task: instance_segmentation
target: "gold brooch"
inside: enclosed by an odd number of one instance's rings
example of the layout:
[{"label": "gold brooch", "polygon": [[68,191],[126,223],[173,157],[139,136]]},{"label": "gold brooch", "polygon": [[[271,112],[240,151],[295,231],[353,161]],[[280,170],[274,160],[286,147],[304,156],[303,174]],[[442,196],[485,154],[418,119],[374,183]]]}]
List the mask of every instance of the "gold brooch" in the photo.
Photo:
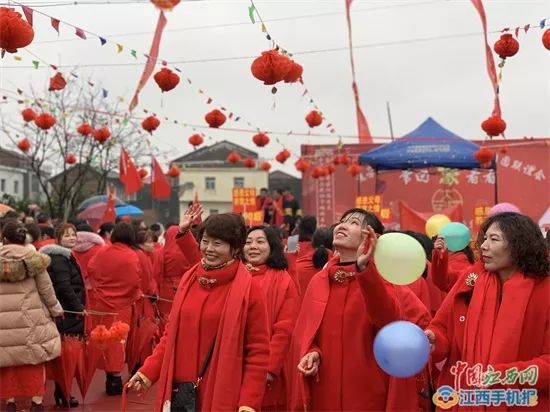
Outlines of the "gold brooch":
[{"label": "gold brooch", "polygon": [[342,283],[349,278],[354,276],[355,274],[355,272],[347,272],[342,270],[338,270],[333,276],[333,280],[337,282],[338,283]]},{"label": "gold brooch", "polygon": [[465,280],[467,286],[473,287],[475,284],[477,280],[478,276],[476,273],[472,272],[467,276],[466,281]]},{"label": "gold brooch", "polygon": [[254,266],[250,263],[248,263],[245,265],[246,269],[250,272],[255,271],[260,271],[260,269]]},{"label": "gold brooch", "polygon": [[217,279],[213,279],[205,277],[198,277],[197,279],[200,285],[204,287],[213,287],[213,286],[217,281]]}]

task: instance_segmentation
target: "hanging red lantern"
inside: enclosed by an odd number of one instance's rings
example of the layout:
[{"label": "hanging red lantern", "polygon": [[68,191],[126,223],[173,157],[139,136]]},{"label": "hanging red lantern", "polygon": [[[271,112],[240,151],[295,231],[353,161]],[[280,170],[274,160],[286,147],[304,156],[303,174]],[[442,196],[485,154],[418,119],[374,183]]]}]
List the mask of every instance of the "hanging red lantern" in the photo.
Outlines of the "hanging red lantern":
[{"label": "hanging red lantern", "polygon": [[507,145],[503,145],[499,150],[499,153],[503,154],[507,154],[508,152],[508,147]]},{"label": "hanging red lantern", "polygon": [[48,91],[56,91],[64,89],[67,83],[63,76],[60,72],[57,72],[51,79],[50,77],[49,87]]},{"label": "hanging red lantern", "polygon": [[180,0],[151,0],[152,3],[159,9],[165,11],[169,11],[171,10],[180,3]]},{"label": "hanging red lantern", "polygon": [[25,122],[30,122],[34,120],[35,120],[36,116],[37,116],[33,109],[29,108],[25,108],[27,109],[22,110],[21,114]]},{"label": "hanging red lantern", "polygon": [[253,136],[253,142],[259,147],[263,147],[267,145],[270,141],[270,140],[267,134],[263,133],[257,133],[257,134]]},{"label": "hanging red lantern", "polygon": [[209,126],[213,128],[218,128],[224,124],[226,120],[226,117],[224,113],[217,109],[215,109],[205,115],[205,119]]},{"label": "hanging red lantern", "polygon": [[139,170],[138,168],[138,174],[141,179],[143,179],[148,175],[148,171],[144,168],[140,168]]},{"label": "hanging red lantern", "polygon": [[265,85],[272,85],[284,79],[292,68],[292,61],[286,56],[279,54],[278,50],[272,49],[274,50],[265,51],[258,57],[254,60],[251,66],[251,71],[254,77],[264,82]]},{"label": "hanging red lantern", "polygon": [[38,127],[43,130],[47,130],[54,126],[56,122],[56,118],[50,114],[48,113],[44,113],[37,115],[34,121],[37,127]]},{"label": "hanging red lantern", "polygon": [[229,163],[234,164],[238,163],[241,159],[241,157],[239,153],[235,152],[231,152],[226,159]]},{"label": "hanging red lantern", "polygon": [[199,134],[195,134],[191,136],[190,136],[188,140],[189,144],[190,144],[196,148],[196,147],[201,145],[202,144],[204,140],[202,136]]},{"label": "hanging red lantern", "polygon": [[309,167],[310,166],[308,162],[305,160],[301,158],[295,162],[295,168],[302,173],[305,173],[306,171]]},{"label": "hanging red lantern", "polygon": [[505,59],[513,56],[518,52],[519,48],[519,42],[514,38],[512,34],[506,33],[502,34],[499,40],[495,42],[493,49],[498,54],[501,59]]},{"label": "hanging red lantern", "polygon": [[267,172],[271,169],[271,164],[268,162],[262,162],[260,166],[260,169]]},{"label": "hanging red lantern", "polygon": [[108,140],[111,136],[111,131],[106,127],[102,127],[104,128],[97,129],[93,131],[93,138],[100,143],[103,143]]},{"label": "hanging red lantern", "polygon": [[336,169],[334,165],[329,163],[325,167],[326,172],[327,170],[328,175],[332,174],[334,173]]},{"label": "hanging red lantern", "polygon": [[482,122],[481,126],[482,130],[486,132],[488,136],[492,136],[491,137],[500,135],[504,132],[506,128],[506,124],[504,120],[499,116],[495,115],[490,117]]},{"label": "hanging red lantern", "polygon": [[175,178],[179,177],[180,173],[180,169],[175,165],[172,165],[166,174],[170,177]]},{"label": "hanging red lantern", "polygon": [[180,81],[180,77],[178,75],[168,68],[163,68],[154,75],[154,79],[157,84],[163,93],[169,91],[173,89],[178,85]]},{"label": "hanging red lantern", "polygon": [[70,164],[75,164],[77,161],[77,159],[75,155],[73,154],[66,154],[64,160],[65,158],[65,163]]},{"label": "hanging red lantern", "polygon": [[350,162],[350,161],[349,157],[347,153],[342,153],[340,156],[340,164],[346,166],[348,166]]},{"label": "hanging red lantern", "polygon": [[325,172],[323,168],[318,166],[312,170],[311,175],[314,179],[317,179],[325,176]]},{"label": "hanging red lantern", "polygon": [[250,157],[248,157],[243,160],[243,162],[244,166],[248,168],[254,168],[256,166],[256,162]]},{"label": "hanging red lantern", "polygon": [[85,136],[87,136],[93,133],[94,130],[92,126],[87,123],[82,123],[82,124],[78,126],[77,131],[80,135]]},{"label": "hanging red lantern", "polygon": [[22,138],[22,139],[18,141],[17,146],[22,152],[26,152],[30,149],[31,145],[30,141],[26,138]]},{"label": "hanging red lantern", "polygon": [[485,166],[489,165],[492,160],[494,156],[494,153],[488,148],[484,146],[481,147],[481,148],[474,153],[474,155],[477,161],[483,166]]},{"label": "hanging red lantern", "polygon": [[154,131],[160,126],[160,120],[154,116],[149,116],[143,120],[141,124],[142,128],[151,134]]},{"label": "hanging red lantern", "polygon": [[305,118],[305,119],[310,128],[312,128],[318,126],[322,123],[323,119],[321,115],[318,111],[312,110]]},{"label": "hanging red lantern", "polygon": [[354,177],[361,173],[361,167],[360,165],[356,163],[352,163],[347,169],[350,174]]},{"label": "hanging red lantern", "polygon": [[32,26],[27,21],[23,20],[21,14],[17,12],[12,8],[0,7],[0,42],[1,56],[3,57],[6,51],[9,53],[16,53],[18,48],[22,48],[25,47],[31,43],[34,37],[34,32]]},{"label": "hanging red lantern", "polygon": [[284,164],[289,157],[291,156],[290,152],[286,149],[284,149],[278,153],[277,154],[275,157],[275,158],[279,163]]},{"label": "hanging red lantern", "polygon": [[294,83],[300,80],[302,76],[303,72],[303,67],[299,64],[291,60],[292,65],[290,70],[287,74],[283,79],[285,83]]},{"label": "hanging red lantern", "polygon": [[543,45],[546,49],[550,50],[550,28],[543,33],[542,37],[542,41]]}]

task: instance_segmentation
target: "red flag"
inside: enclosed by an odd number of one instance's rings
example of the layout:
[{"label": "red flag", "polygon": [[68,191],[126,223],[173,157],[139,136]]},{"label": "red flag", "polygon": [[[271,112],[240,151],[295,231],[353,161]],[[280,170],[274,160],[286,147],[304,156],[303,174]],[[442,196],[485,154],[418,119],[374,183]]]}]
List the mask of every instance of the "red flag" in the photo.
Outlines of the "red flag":
[{"label": "red flag", "polygon": [[152,156],[152,165],[151,169],[152,173],[151,180],[151,196],[154,198],[166,198],[170,197],[171,192],[171,188],[168,180],[154,156]]},{"label": "red flag", "polygon": [[121,152],[119,162],[119,180],[123,183],[125,190],[125,194],[129,195],[139,191],[143,187],[143,183],[135,166],[132,160],[125,149],[121,147]]},{"label": "red flag", "polygon": [[56,19],[52,17],[51,19],[51,23],[52,27],[58,32],[59,35],[59,28],[60,20]]},{"label": "red flag", "polygon": [[153,40],[142,75],[139,82],[135,93],[132,99],[129,108],[130,112],[137,106],[138,102],[138,96],[140,92],[147,82],[154,70],[158,55],[161,37],[165,26],[166,26],[167,21],[163,12],[161,10],[159,17]]},{"label": "red flag", "polygon": [[115,206],[116,206],[115,199],[116,198],[115,193],[115,187],[111,184],[109,191],[107,205],[99,224],[100,225],[104,223],[110,222],[114,223],[116,221],[116,217]]},{"label": "red flag", "polygon": [[22,9],[27,20],[30,25],[33,26],[33,9],[30,8],[22,5]]}]

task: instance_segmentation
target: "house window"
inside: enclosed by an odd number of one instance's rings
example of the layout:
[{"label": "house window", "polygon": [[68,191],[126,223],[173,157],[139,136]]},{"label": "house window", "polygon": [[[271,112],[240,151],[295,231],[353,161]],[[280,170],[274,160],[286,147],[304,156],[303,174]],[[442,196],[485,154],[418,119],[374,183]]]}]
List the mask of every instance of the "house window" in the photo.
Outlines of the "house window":
[{"label": "house window", "polygon": [[0,191],[5,192],[6,190],[6,180],[4,179],[0,179]]},{"label": "house window", "polygon": [[243,188],[244,186],[244,177],[234,177],[234,182],[233,186],[237,188]]},{"label": "house window", "polygon": [[214,177],[205,177],[205,189],[208,190],[215,190],[216,188],[216,178]]},{"label": "house window", "polygon": [[17,181],[14,181],[14,190],[13,188],[14,194],[18,194],[19,192],[19,181],[15,180]]},{"label": "house window", "polygon": [[209,211],[209,215],[215,215],[219,214],[219,210],[217,209],[210,209]]}]

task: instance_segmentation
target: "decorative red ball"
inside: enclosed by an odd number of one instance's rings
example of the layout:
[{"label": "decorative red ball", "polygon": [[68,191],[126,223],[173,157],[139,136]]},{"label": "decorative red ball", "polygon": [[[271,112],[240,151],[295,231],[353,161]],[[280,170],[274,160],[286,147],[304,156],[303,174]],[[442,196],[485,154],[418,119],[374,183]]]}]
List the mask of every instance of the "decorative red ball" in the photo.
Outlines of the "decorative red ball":
[{"label": "decorative red ball", "polygon": [[254,60],[251,66],[251,71],[254,77],[264,82],[265,85],[272,85],[284,79],[292,68],[292,61],[286,56],[279,54],[278,50],[272,49],[274,50],[265,51],[258,57]]},{"label": "decorative red ball", "polygon": [[259,147],[263,147],[267,145],[270,141],[270,140],[267,134],[263,133],[257,133],[257,134],[253,136],[253,142]]},{"label": "decorative red ball", "polygon": [[190,136],[188,140],[189,144],[190,144],[195,147],[200,146],[203,142],[204,141],[203,137],[199,134],[195,134],[191,136]]},{"label": "decorative red ball", "polygon": [[32,26],[27,21],[23,20],[21,14],[17,12],[12,8],[0,7],[0,46],[2,57],[5,52],[12,53],[16,53],[18,49],[28,46],[32,41],[34,37],[34,32]]},{"label": "decorative red ball", "polygon": [[148,174],[148,172],[145,168],[142,168],[138,169],[138,174],[141,179],[145,178]]},{"label": "decorative red ball", "polygon": [[352,163],[348,168],[348,172],[354,177],[361,173],[361,167],[360,165],[356,163]]},{"label": "decorative red ball", "polygon": [[499,40],[495,42],[494,47],[494,51],[503,59],[514,56],[519,50],[519,42],[514,38],[512,34],[506,33],[501,36]]},{"label": "decorative red ball", "polygon": [[303,67],[299,64],[291,60],[292,64],[290,71],[287,74],[283,79],[285,83],[294,83],[300,80],[302,76],[303,72]]},{"label": "decorative red ball", "polygon": [[93,133],[94,130],[92,126],[87,123],[82,123],[77,129],[77,131],[80,135],[85,136],[87,136]]},{"label": "decorative red ball", "polygon": [[243,160],[243,162],[244,166],[248,168],[254,168],[256,165],[256,163],[254,159],[250,157],[248,157]]},{"label": "decorative red ball", "polygon": [[550,28],[546,30],[545,31],[542,36],[542,42],[544,46],[547,50],[550,50]]},{"label": "decorative red ball", "polygon": [[231,152],[228,156],[226,160],[230,163],[234,164],[238,163],[241,159],[241,156],[236,152]]},{"label": "decorative red ball", "polygon": [[54,126],[56,123],[56,118],[50,114],[48,113],[43,113],[35,117],[34,121],[36,125],[36,126],[43,130],[47,130]]},{"label": "decorative red ball", "polygon": [[106,127],[102,127],[102,128],[94,130],[93,133],[93,138],[100,143],[103,143],[108,140],[111,136],[111,131]]},{"label": "decorative red ball", "polygon": [[33,109],[29,108],[25,108],[27,109],[22,110],[21,114],[25,122],[30,122],[34,120],[35,120],[36,116],[37,116]]},{"label": "decorative red ball", "polygon": [[30,141],[26,138],[22,138],[17,144],[17,146],[22,152],[26,152],[30,149],[31,145]]},{"label": "decorative red ball", "polygon": [[77,161],[77,159],[75,155],[73,154],[67,154],[65,157],[65,163],[70,164],[75,164]]},{"label": "decorative red ball", "polygon": [[488,148],[484,146],[483,146],[478,150],[476,151],[474,155],[476,159],[481,165],[485,165],[491,162],[494,156],[494,153]]},{"label": "decorative red ball", "polygon": [[260,166],[260,169],[267,172],[271,169],[271,164],[268,162],[262,162]]},{"label": "decorative red ball", "polygon": [[172,165],[166,174],[170,177],[176,178],[179,177],[180,173],[180,169],[175,165]]},{"label": "decorative red ball", "polygon": [[296,169],[302,173],[305,173],[310,166],[310,164],[305,160],[301,158],[295,162],[295,165]]}]

